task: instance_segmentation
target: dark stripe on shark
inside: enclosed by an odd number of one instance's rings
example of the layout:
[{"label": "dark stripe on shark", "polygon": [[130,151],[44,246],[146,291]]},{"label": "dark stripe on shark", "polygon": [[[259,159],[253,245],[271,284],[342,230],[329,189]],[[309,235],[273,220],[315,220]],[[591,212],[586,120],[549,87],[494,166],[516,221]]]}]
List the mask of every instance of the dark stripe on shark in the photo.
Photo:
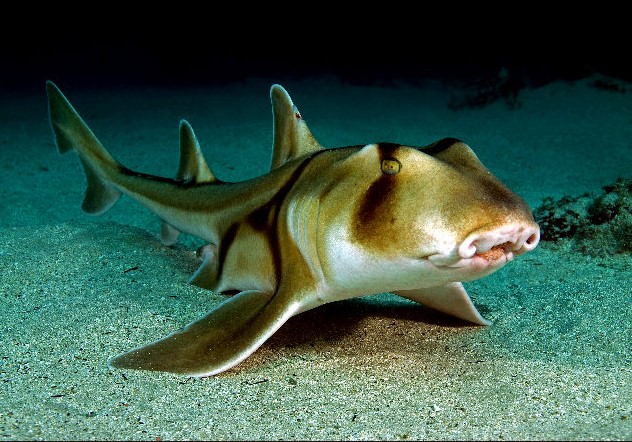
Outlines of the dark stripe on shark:
[{"label": "dark stripe on shark", "polygon": [[[353,232],[355,239],[362,242],[373,241],[380,236],[389,234],[391,227],[397,221],[391,204],[398,189],[399,174],[383,174],[369,186],[355,213],[355,220]],[[421,152],[433,156],[442,152],[461,141],[455,138],[445,138],[422,148],[416,148]],[[378,143],[380,162],[393,157],[400,145],[387,142]]]},{"label": "dark stripe on shark", "polygon": [[[194,179],[188,179],[184,180],[178,179],[174,179],[134,171],[126,167],[121,166],[120,171],[123,174],[128,176],[137,177],[153,181],[165,183],[177,186],[177,187],[186,188],[192,187],[198,184]],[[211,184],[225,184],[225,182],[218,180],[214,180]]]},{"label": "dark stripe on shark", "polygon": [[447,149],[456,143],[461,143],[462,141],[458,139],[450,137],[446,137],[427,146],[422,148],[417,148],[422,152],[427,154],[433,156]]},{"label": "dark stripe on shark", "polygon": [[218,256],[218,267],[216,280],[214,282],[215,286],[221,279],[224,264],[226,260],[227,253],[236,236],[239,224],[232,224],[228,229],[224,235],[219,245]]},{"label": "dark stripe on shark", "polygon": [[[323,149],[312,154],[299,164],[287,180],[271,198],[267,203],[252,211],[246,218],[246,222],[254,229],[265,234],[269,244],[272,256],[275,275],[275,280],[279,281],[281,270],[281,249],[278,236],[278,223],[280,210],[287,195],[301,175],[309,163],[315,157],[331,149]],[[219,260],[219,270],[218,275],[222,274],[223,267],[228,251],[235,239],[238,225],[232,225],[222,239],[221,244]]]},{"label": "dark stripe on shark", "polygon": [[[355,220],[353,232],[356,239],[362,241],[367,239],[376,237],[379,233],[380,228],[394,223],[395,220],[389,206],[392,199],[392,195],[397,191],[398,175],[382,174],[379,178],[370,185],[365,194],[355,213]],[[380,163],[376,164],[376,168],[385,159],[391,158],[399,145],[392,143],[379,143],[378,147],[380,156]]]},{"label": "dark stripe on shark", "polygon": [[378,147],[381,157],[380,156],[380,161],[392,155],[395,150],[401,146],[401,145],[395,143],[389,142],[381,142],[377,143]]},{"label": "dark stripe on shark", "polygon": [[[417,147],[416,149],[426,154],[433,156],[447,149],[456,143],[461,143],[462,141],[458,139],[450,137],[446,137],[427,146],[423,147]],[[395,143],[387,142],[378,143],[381,151],[388,155],[389,152],[392,152],[401,145]]]}]

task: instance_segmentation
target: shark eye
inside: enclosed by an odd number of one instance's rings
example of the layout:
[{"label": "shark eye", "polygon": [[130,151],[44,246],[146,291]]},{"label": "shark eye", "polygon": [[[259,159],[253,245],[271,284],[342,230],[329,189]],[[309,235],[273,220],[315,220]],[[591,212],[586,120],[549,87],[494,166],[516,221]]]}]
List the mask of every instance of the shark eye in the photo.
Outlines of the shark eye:
[{"label": "shark eye", "polygon": [[401,169],[402,165],[397,159],[390,157],[391,158],[386,158],[381,161],[381,169],[384,174],[391,175],[397,174]]}]

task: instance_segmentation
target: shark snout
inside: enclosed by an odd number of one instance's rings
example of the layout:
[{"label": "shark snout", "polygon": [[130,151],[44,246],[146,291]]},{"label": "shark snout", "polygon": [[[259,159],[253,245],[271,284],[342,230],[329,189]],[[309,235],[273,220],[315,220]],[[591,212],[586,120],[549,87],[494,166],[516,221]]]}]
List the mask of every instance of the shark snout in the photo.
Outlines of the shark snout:
[{"label": "shark snout", "polygon": [[529,222],[530,223],[514,223],[499,225],[488,225],[478,229],[468,235],[458,248],[458,254],[463,259],[468,259],[476,256],[480,256],[490,261],[495,260],[504,254],[509,261],[515,256],[517,256],[532,250],[537,247],[540,237],[540,230],[537,224]]},{"label": "shark snout", "polygon": [[536,248],[540,238],[540,228],[535,222],[525,221],[500,224],[488,224],[476,229],[468,234],[465,239],[458,243],[448,252],[438,253],[427,256],[428,261],[439,267],[459,268],[471,266],[474,261],[479,266],[488,267],[483,263],[492,264],[496,267],[510,261],[516,256],[523,254]]}]

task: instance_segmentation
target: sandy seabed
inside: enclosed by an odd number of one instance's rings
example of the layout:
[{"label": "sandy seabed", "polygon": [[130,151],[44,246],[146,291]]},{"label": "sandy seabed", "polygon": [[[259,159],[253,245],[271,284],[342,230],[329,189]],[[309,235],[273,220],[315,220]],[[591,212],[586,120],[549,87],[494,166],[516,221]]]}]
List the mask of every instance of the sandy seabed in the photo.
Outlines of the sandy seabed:
[{"label": "sandy seabed", "polygon": [[[465,284],[480,312],[494,324],[488,327],[471,326],[389,294],[332,303],[294,317],[253,355],[230,371],[200,380],[163,373],[109,369],[106,360],[135,346],[155,340],[200,317],[225,297],[186,283],[197,264],[194,251],[200,242],[186,235],[177,246],[167,247],[158,242],[159,220],[127,197],[102,217],[90,217],[79,210],[85,181],[77,158],[57,155],[47,118],[44,84],[40,94],[0,96],[0,235],[0,355],[0,436],[3,440],[84,439],[534,439],[632,439],[632,256],[589,257],[567,246],[545,243],[489,277]],[[632,175],[632,93],[594,88],[591,78],[573,82],[558,82],[521,92],[516,109],[498,101],[483,108],[448,109],[449,91],[438,83],[373,87],[345,84],[333,78],[307,78],[283,83],[316,137],[326,148],[385,140],[421,146],[447,136],[464,139],[494,174],[535,208],[546,198],[600,191],[601,186]],[[178,122],[185,117],[195,130],[209,164],[220,180],[238,181],[264,174],[269,165],[272,135],[269,88],[273,81],[255,80],[218,87],[169,89],[153,88],[81,89],[57,83],[109,151],[129,169],[172,177],[178,162]]]}]

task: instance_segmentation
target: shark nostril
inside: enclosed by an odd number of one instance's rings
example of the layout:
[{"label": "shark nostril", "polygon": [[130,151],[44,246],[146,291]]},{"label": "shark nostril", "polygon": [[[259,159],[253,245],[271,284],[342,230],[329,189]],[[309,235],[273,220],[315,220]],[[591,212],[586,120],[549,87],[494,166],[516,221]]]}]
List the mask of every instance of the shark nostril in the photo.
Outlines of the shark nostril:
[{"label": "shark nostril", "polygon": [[537,234],[533,233],[527,240],[526,243],[530,245],[538,242],[539,239]]},{"label": "shark nostril", "polygon": [[540,236],[539,232],[539,228],[538,230],[534,231],[526,240],[523,246],[523,248],[527,250],[528,251],[532,250],[538,245]]}]

